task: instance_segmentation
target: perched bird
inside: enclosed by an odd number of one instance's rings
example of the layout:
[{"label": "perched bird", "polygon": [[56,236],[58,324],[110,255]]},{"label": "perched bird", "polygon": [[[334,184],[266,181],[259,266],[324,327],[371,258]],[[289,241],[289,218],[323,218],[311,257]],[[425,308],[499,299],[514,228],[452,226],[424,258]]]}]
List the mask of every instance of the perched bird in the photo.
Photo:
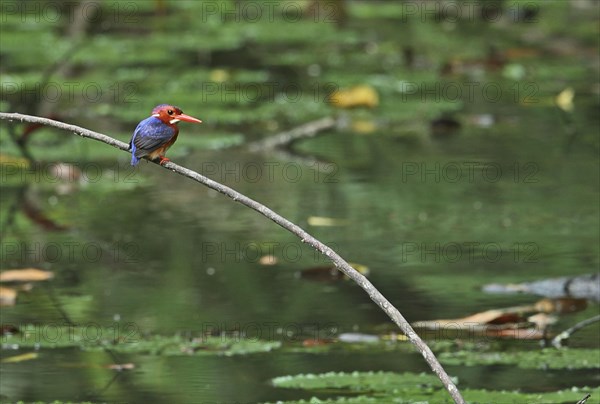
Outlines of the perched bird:
[{"label": "perched bird", "polygon": [[161,165],[170,160],[164,156],[167,150],[177,139],[179,130],[177,124],[179,121],[183,121],[195,123],[202,123],[202,121],[193,117],[183,114],[181,109],[175,106],[166,104],[162,104],[155,107],[152,111],[152,115],[139,123],[134,132],[129,144],[129,148],[132,154],[131,165],[136,166],[141,158],[146,157],[152,160],[158,160]]}]

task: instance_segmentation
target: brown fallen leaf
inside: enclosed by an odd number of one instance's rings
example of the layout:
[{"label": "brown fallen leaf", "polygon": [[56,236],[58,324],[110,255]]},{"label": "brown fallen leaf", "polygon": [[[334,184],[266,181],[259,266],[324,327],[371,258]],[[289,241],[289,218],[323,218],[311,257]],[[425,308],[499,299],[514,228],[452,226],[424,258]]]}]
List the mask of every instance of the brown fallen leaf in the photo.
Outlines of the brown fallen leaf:
[{"label": "brown fallen leaf", "polygon": [[[415,322],[411,324],[416,328],[420,328],[428,330],[461,330],[478,335],[482,335],[502,338],[525,339],[541,339],[546,337],[546,329],[556,322],[556,318],[545,313],[555,312],[557,303],[552,300],[569,300],[567,299],[543,299],[536,303],[530,305],[488,310],[458,319],[443,319]],[[526,313],[534,313],[528,317]]]},{"label": "brown fallen leaf", "polygon": [[536,325],[537,329],[544,330],[549,326],[555,324],[558,320],[556,316],[552,316],[544,313],[538,313],[528,317],[528,321]]},{"label": "brown fallen leaf", "polygon": [[335,342],[333,339],[327,339],[321,338],[323,339],[304,339],[302,343],[303,347],[310,347],[323,346],[331,344]]},{"label": "brown fallen leaf", "polygon": [[0,327],[0,336],[11,335],[15,334],[19,332],[19,330],[15,325],[11,324],[2,324]]},{"label": "brown fallen leaf", "polygon": [[540,52],[538,49],[530,48],[509,48],[505,50],[505,54],[508,60],[509,59],[530,58],[539,56]]},{"label": "brown fallen leaf", "polygon": [[535,303],[535,306],[538,311],[545,313],[571,313],[581,311],[587,308],[587,299],[575,298],[555,298],[553,299],[545,298]]},{"label": "brown fallen leaf", "polygon": [[518,306],[500,309],[492,309],[470,315],[462,318],[454,319],[441,319],[417,322],[413,323],[416,327],[431,328],[438,328],[447,325],[454,327],[460,326],[471,327],[474,325],[479,325],[483,326],[490,325],[510,325],[525,321],[525,313],[537,312],[535,305],[527,305],[525,306]]},{"label": "brown fallen leaf", "polygon": [[546,337],[544,330],[537,328],[526,328],[504,329],[500,329],[488,328],[486,331],[486,336],[492,337],[509,338],[519,340],[540,340]]},{"label": "brown fallen leaf", "polygon": [[497,309],[489,310],[474,314],[463,318],[455,319],[442,319],[426,321],[421,321],[413,323],[414,326],[429,329],[444,328],[444,326],[450,326],[454,328],[459,327],[463,327],[467,329],[471,328],[475,325],[488,325],[492,324],[496,325],[510,323],[514,323],[522,321],[523,317],[518,314],[514,308],[501,310],[502,309]]},{"label": "brown fallen leaf", "polygon": [[0,286],[0,307],[14,306],[16,302],[17,292],[17,291],[11,288],[4,287]]},{"label": "brown fallen leaf", "polygon": [[53,278],[54,274],[50,271],[44,271],[39,269],[33,268],[27,268],[25,269],[18,269],[8,270],[0,273],[0,282],[23,282],[44,281]]}]

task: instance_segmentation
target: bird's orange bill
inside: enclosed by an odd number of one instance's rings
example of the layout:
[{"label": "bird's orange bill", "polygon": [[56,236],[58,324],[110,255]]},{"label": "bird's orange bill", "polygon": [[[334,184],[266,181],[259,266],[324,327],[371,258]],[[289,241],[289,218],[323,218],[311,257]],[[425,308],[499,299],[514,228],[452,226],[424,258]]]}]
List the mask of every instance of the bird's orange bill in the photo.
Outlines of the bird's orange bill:
[{"label": "bird's orange bill", "polygon": [[194,123],[202,123],[202,121],[201,120],[188,115],[182,113],[174,116],[172,117],[175,119],[182,121]]}]

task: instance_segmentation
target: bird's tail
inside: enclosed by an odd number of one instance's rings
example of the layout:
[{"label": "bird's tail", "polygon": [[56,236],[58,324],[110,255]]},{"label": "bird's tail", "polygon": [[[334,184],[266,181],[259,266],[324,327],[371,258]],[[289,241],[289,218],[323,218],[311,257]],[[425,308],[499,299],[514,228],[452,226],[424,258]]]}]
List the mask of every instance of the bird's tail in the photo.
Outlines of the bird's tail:
[{"label": "bird's tail", "polygon": [[136,149],[134,144],[133,146],[133,142],[130,142],[129,147],[130,145],[129,150],[131,150],[132,155],[131,164],[132,166],[136,166],[139,162],[140,160],[136,155]]}]

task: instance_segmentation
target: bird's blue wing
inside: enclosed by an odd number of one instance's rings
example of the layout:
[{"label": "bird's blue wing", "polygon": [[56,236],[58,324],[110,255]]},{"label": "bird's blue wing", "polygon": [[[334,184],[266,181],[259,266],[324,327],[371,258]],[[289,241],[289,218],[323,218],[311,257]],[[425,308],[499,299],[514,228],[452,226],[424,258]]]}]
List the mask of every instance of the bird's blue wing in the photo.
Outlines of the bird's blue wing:
[{"label": "bird's blue wing", "polygon": [[169,141],[175,134],[175,130],[154,117],[149,117],[138,124],[130,142],[130,147],[132,154],[132,165],[136,165],[138,163],[139,159],[147,155]]}]

